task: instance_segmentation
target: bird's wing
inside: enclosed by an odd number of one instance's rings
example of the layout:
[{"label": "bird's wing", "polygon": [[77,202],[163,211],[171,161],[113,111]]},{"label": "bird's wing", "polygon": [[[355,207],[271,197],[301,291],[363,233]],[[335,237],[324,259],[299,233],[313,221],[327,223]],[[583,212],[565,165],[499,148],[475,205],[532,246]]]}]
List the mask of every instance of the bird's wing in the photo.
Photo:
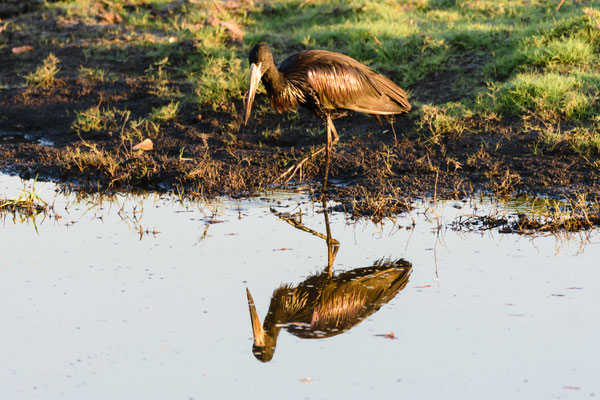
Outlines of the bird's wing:
[{"label": "bird's wing", "polygon": [[365,319],[378,310],[382,304],[389,302],[401,290],[406,286],[413,266],[403,259],[394,260],[386,259],[376,261],[372,267],[359,268],[342,273],[336,277],[320,290],[321,294],[315,303],[311,303],[310,324],[307,324],[306,315],[302,318],[303,325],[285,327],[291,333],[297,336],[305,338],[328,337],[336,335],[351,328]]},{"label": "bird's wing", "polygon": [[346,55],[322,50],[310,50],[293,55],[280,64],[279,69],[284,74],[286,78],[296,86],[315,93],[323,107],[327,109],[347,109],[364,113],[385,115],[390,114],[407,113],[411,108],[406,93],[387,77],[376,73],[366,66]]},{"label": "bird's wing", "polygon": [[411,270],[410,264],[401,259],[396,262],[390,262],[384,265],[376,265],[372,267],[361,268],[344,273],[336,278],[337,282],[333,283],[325,288],[318,307],[314,311],[312,324],[314,329],[327,330],[339,329],[346,330],[357,324],[379,309],[381,305],[388,302],[401,290],[406,286]]}]

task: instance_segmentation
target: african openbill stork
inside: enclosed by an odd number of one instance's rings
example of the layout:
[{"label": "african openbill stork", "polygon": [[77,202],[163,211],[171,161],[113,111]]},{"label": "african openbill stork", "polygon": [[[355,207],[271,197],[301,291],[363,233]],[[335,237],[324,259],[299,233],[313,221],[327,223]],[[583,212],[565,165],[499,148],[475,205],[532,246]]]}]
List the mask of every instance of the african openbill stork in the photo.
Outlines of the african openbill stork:
[{"label": "african openbill stork", "polygon": [[267,44],[259,43],[252,48],[249,55],[250,71],[250,87],[247,95],[245,125],[248,120],[259,80],[264,84],[273,107],[280,113],[292,110],[301,106],[317,114],[325,122],[327,133],[327,145],[305,158],[282,174],[281,179],[290,173],[289,180],[306,160],[326,150],[326,161],[323,185],[323,192],[327,185],[331,148],[340,139],[331,120],[345,115],[348,110],[384,117],[392,123],[395,115],[409,113],[411,106],[405,92],[388,78],[375,72],[351,57],[338,53],[322,50],[309,50],[300,52],[287,58],[276,68],[272,54]]},{"label": "african openbill stork", "polygon": [[302,225],[298,220],[281,213],[275,213],[281,218],[296,228],[322,238],[326,240],[328,253],[328,266],[322,273],[311,276],[296,286],[283,284],[273,292],[268,312],[262,325],[255,307],[250,291],[246,289],[254,341],[252,350],[256,358],[264,362],[270,361],[274,354],[278,336],[282,328],[297,337],[311,339],[332,337],[350,329],[377,311],[381,306],[394,298],[407,284],[412,268],[412,264],[403,259],[393,260],[384,258],[374,262],[372,266],[354,269],[338,274],[333,274],[333,263],[340,245],[338,241],[332,238],[327,214],[325,210],[326,236]]}]

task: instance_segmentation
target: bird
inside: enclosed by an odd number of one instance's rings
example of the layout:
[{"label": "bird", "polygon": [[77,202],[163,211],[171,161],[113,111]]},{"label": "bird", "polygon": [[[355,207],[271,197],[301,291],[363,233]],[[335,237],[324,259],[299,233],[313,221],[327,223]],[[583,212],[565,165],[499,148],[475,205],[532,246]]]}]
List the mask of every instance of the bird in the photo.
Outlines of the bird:
[{"label": "bird", "polygon": [[262,325],[248,287],[246,290],[253,334],[253,343],[252,352],[259,361],[267,362],[273,358],[279,333],[282,328],[299,338],[326,338],[340,334],[350,329],[377,311],[381,306],[395,297],[407,284],[412,265],[404,259],[393,260],[379,259],[371,267],[358,268],[331,276],[327,272],[311,276],[295,287],[285,283],[273,292],[269,309]]},{"label": "bird", "polygon": [[252,352],[257,359],[263,362],[268,362],[273,358],[278,336],[282,328],[299,338],[325,338],[337,335],[350,329],[377,311],[381,306],[395,297],[407,284],[413,265],[404,259],[392,260],[388,258],[381,258],[368,267],[358,268],[337,274],[332,271],[333,262],[339,248],[339,242],[331,237],[326,211],[325,218],[327,230],[326,236],[312,230],[291,217],[281,214],[277,215],[296,228],[326,239],[328,251],[328,266],[322,273],[310,276],[297,286],[283,284],[273,292],[268,312],[262,325],[255,306],[254,301],[248,288],[246,290],[253,335],[253,343]]},{"label": "bird", "polygon": [[299,52],[288,57],[276,67],[271,49],[264,43],[258,43],[249,52],[250,82],[246,100],[246,109],[244,125],[247,125],[259,80],[264,85],[273,108],[280,113],[293,110],[301,106],[311,111],[323,120],[327,133],[327,145],[306,157],[283,173],[278,179],[291,178],[304,162],[326,150],[326,159],[322,190],[326,190],[330,160],[330,153],[333,145],[338,142],[339,136],[331,120],[344,116],[348,111],[352,111],[374,115],[379,119],[382,115],[393,124],[393,116],[407,114],[411,109],[407,93],[386,76],[379,74],[360,62],[344,54],[323,50],[308,50]]}]

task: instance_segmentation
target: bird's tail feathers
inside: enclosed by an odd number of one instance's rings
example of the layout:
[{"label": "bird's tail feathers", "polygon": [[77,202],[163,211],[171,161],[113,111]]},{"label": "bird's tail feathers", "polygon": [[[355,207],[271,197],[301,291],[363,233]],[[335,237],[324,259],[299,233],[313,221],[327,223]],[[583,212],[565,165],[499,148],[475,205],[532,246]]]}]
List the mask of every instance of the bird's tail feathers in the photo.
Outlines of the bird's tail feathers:
[{"label": "bird's tail feathers", "polygon": [[408,113],[412,107],[409,101],[406,93],[397,85],[391,80],[383,75],[378,74],[374,77],[377,83],[377,89],[382,92],[395,102],[402,108],[404,112]]}]

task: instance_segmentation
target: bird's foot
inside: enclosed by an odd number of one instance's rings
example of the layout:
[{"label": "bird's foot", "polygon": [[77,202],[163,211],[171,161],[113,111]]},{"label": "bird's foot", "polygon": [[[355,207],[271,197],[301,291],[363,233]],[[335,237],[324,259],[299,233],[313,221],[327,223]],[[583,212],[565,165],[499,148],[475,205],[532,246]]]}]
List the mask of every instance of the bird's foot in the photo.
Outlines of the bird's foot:
[{"label": "bird's foot", "polygon": [[314,157],[326,150],[326,145],[305,157],[289,168],[280,175],[273,183],[287,183],[295,176],[298,171],[300,171],[300,176],[302,173],[302,168],[305,163]]}]

